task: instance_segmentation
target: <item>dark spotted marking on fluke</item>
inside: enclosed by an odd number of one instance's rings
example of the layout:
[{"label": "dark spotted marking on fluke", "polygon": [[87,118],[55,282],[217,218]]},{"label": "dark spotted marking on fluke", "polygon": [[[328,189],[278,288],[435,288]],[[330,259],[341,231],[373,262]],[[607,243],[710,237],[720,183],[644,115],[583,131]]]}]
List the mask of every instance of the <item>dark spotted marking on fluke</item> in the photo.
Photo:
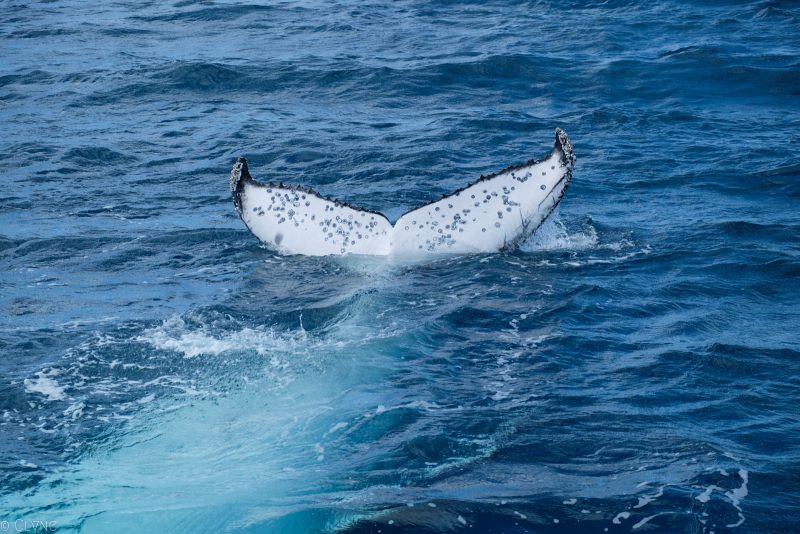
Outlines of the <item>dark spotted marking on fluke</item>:
[{"label": "dark spotted marking on fluke", "polygon": [[236,210],[249,229],[267,246],[286,254],[327,255],[354,254],[388,255],[418,255],[420,251],[424,253],[465,253],[501,251],[515,247],[539,227],[559,203],[571,180],[575,159],[569,139],[562,130],[557,128],[553,152],[542,160],[531,160],[486,176],[437,200],[406,212],[393,224],[381,213],[361,208],[324,196],[304,186],[257,182],[251,177],[245,158],[239,158],[231,172],[230,185]]}]

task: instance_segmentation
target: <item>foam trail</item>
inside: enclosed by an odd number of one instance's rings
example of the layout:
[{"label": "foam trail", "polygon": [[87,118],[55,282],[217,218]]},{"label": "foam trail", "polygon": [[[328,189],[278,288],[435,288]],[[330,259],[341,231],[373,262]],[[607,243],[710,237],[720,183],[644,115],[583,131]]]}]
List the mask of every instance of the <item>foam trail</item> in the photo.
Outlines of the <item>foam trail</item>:
[{"label": "foam trail", "polygon": [[[269,522],[290,512],[283,504],[287,495],[302,493],[312,495],[320,480],[337,477],[338,463],[347,459],[338,443],[357,418],[380,411],[380,390],[351,399],[346,391],[360,384],[382,381],[389,365],[381,365],[384,344],[398,333],[394,324],[387,329],[376,323],[375,306],[381,302],[371,291],[358,295],[334,329],[319,337],[300,329],[282,332],[271,328],[225,326],[223,331],[193,315],[191,321],[176,316],[155,327],[145,329],[129,343],[173,356],[178,362],[229,363],[242,359],[251,369],[239,365],[212,367],[224,373],[225,392],[176,395],[149,395],[132,403],[134,411],[117,421],[117,429],[92,452],[48,475],[42,483],[52,490],[23,496],[19,494],[0,497],[0,507],[13,518],[34,516],[46,509],[64,532],[77,527],[82,532],[168,531],[173,532],[221,531]],[[50,371],[26,382],[27,391],[55,400],[66,395],[54,378],[58,371]],[[65,418],[81,418],[86,407],[75,403],[64,411]],[[373,365],[360,367],[350,363],[369,359]]]}]

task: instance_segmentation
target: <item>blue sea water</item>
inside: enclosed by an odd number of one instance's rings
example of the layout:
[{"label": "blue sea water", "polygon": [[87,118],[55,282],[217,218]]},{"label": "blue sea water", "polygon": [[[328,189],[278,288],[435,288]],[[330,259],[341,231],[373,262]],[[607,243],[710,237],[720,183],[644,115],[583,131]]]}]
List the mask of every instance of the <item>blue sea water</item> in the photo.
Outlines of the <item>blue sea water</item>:
[{"label": "blue sea water", "polygon": [[[798,532],[800,523],[800,6],[792,1],[399,2],[10,2],[0,3],[0,526],[8,531],[195,532]],[[502,167],[548,154],[557,125],[570,133],[578,159],[572,184],[557,214],[518,251],[399,265],[381,259],[281,257],[260,246],[233,211],[227,176],[237,156],[246,154],[255,178],[303,184],[392,217]]]}]

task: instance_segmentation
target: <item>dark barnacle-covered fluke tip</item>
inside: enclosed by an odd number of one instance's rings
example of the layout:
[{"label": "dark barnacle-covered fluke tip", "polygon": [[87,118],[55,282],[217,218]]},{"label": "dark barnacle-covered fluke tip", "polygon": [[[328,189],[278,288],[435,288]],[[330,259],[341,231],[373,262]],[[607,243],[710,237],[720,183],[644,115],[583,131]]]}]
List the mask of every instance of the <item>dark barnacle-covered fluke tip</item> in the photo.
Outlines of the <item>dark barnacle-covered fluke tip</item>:
[{"label": "dark barnacle-covered fluke tip", "polygon": [[242,157],[239,157],[231,172],[230,179],[230,187],[235,207],[241,216],[241,202],[240,195],[245,182],[252,180],[252,178],[249,172],[246,158]]},{"label": "dark barnacle-covered fluke tip", "polygon": [[576,159],[571,142],[564,130],[560,128],[556,128],[555,135],[555,145],[560,150],[564,163],[570,171],[574,165]]}]

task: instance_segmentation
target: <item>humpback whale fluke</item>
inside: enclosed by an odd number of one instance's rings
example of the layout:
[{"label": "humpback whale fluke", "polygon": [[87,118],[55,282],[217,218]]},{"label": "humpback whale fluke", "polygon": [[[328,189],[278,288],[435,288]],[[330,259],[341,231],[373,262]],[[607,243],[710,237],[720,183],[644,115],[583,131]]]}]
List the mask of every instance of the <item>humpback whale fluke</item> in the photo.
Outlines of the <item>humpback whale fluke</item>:
[{"label": "humpback whale fluke", "polygon": [[553,151],[541,161],[532,160],[487,176],[481,176],[477,181],[438,200],[406,212],[393,224],[382,214],[323,197],[311,189],[301,186],[258,182],[250,175],[246,159],[240,156],[231,172],[230,185],[235,207],[246,226],[267,246],[283,254],[328,255],[356,254],[375,255],[459,254],[507,250],[519,245],[539,227],[560,202],[571,180],[575,158],[570,140],[564,131],[557,127]]}]

